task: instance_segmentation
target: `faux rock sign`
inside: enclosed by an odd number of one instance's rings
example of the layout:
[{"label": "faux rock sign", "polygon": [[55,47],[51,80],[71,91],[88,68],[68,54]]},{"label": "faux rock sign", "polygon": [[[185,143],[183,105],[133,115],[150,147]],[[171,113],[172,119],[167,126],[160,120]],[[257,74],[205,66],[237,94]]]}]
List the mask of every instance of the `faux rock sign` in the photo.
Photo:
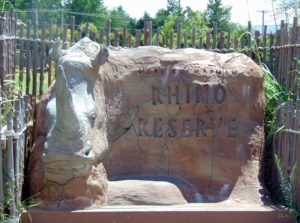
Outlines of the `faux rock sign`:
[{"label": "faux rock sign", "polygon": [[[264,116],[263,75],[261,69],[250,59],[241,53],[221,54],[193,49],[182,49],[172,50],[156,47],[141,47],[133,49],[105,48],[85,38],[63,53],[57,49],[52,53],[58,58],[57,79],[52,92],[42,102],[39,110],[36,147],[31,158],[31,183],[32,193],[42,192],[38,199],[47,207],[62,206],[72,208],[83,208],[100,205],[133,205],[140,204],[165,205],[232,200],[260,203],[261,199],[259,176],[259,164],[263,143],[263,120]],[[47,133],[42,130],[47,127]]]}]

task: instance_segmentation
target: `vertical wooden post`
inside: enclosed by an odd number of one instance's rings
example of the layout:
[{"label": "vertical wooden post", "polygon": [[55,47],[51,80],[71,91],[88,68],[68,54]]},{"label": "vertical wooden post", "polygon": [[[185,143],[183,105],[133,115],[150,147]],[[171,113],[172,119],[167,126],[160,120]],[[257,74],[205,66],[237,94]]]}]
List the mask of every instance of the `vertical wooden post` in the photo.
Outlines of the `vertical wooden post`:
[{"label": "vertical wooden post", "polygon": [[73,44],[74,46],[75,41],[74,40],[74,36],[75,22],[75,16],[71,16],[70,21],[71,25],[70,23],[70,34],[71,42],[70,40],[72,46]]},{"label": "vertical wooden post", "polygon": [[33,87],[32,91],[33,101],[35,103],[37,92],[37,77],[38,59],[38,16],[36,11],[34,14],[34,41],[33,58],[33,69],[32,73],[33,77]]},{"label": "vertical wooden post", "polygon": [[[2,38],[0,38],[0,64],[3,66],[0,66],[0,81],[1,89],[2,91],[4,90],[4,86],[5,68],[5,36],[5,21],[3,17],[0,17],[0,34]],[[3,95],[2,93],[0,96],[2,97]]]},{"label": "vertical wooden post", "polygon": [[99,43],[102,44],[105,42],[103,41],[104,39],[104,30],[105,29],[101,28],[99,34]]},{"label": "vertical wooden post", "polygon": [[141,30],[137,29],[136,30],[136,41],[135,46],[138,47],[140,46],[140,38]]},{"label": "vertical wooden post", "polygon": [[172,49],[173,49],[174,45],[174,33],[173,29],[170,33],[170,44],[169,48]]},{"label": "vertical wooden post", "polygon": [[193,28],[192,33],[192,48],[196,48],[196,37],[195,28]]},{"label": "vertical wooden post", "polygon": [[82,37],[82,27],[80,24],[78,27],[78,39],[79,41]]},{"label": "vertical wooden post", "polygon": [[203,37],[201,35],[199,38],[199,48],[202,49],[203,49]]},{"label": "vertical wooden post", "polygon": [[263,40],[263,61],[262,59],[263,63],[266,63],[266,50],[267,44],[266,46],[267,42],[267,26],[264,27]]},{"label": "vertical wooden post", "polygon": [[147,39],[148,34],[148,21],[144,21],[144,44],[142,45],[146,46],[148,42],[148,39],[147,41],[148,38]]},{"label": "vertical wooden post", "polygon": [[31,20],[28,20],[27,23],[27,32],[26,49],[26,95],[29,95],[30,93],[30,86],[31,76],[30,78],[31,70],[31,60],[30,43],[30,36],[31,24]]},{"label": "vertical wooden post", "polygon": [[223,50],[224,48],[224,34],[223,30],[220,34],[220,49]]},{"label": "vertical wooden post", "polygon": [[210,32],[207,32],[206,35],[206,48],[207,50],[210,49]]},{"label": "vertical wooden post", "polygon": [[63,27],[63,49],[66,49],[67,47],[67,24],[64,24]]},{"label": "vertical wooden post", "polygon": [[213,46],[212,47],[214,51],[217,47],[217,27],[215,23],[214,22],[213,33]]},{"label": "vertical wooden post", "polygon": [[[48,83],[48,88],[51,84],[52,78],[52,59],[53,59],[50,55],[48,58],[48,81],[47,79]],[[52,28],[52,21],[50,18],[49,23],[49,48],[51,49],[53,47],[53,43]]]},{"label": "vertical wooden post", "polygon": [[252,28],[251,21],[248,21],[248,33],[249,31],[248,38],[248,55],[250,58],[252,53],[251,44],[251,34],[250,34],[252,30]]},{"label": "vertical wooden post", "polygon": [[123,27],[122,40],[122,47],[126,47],[126,42],[127,28],[126,26]]},{"label": "vertical wooden post", "polygon": [[109,46],[111,45],[110,37],[111,29],[111,20],[109,19],[107,19],[106,35],[106,45]]},{"label": "vertical wooden post", "polygon": [[119,47],[119,34],[118,30],[115,30],[114,35],[114,45],[115,47]]},{"label": "vertical wooden post", "polygon": [[40,69],[39,92],[39,96],[41,97],[43,93],[44,77],[44,72],[46,57],[46,23],[44,20],[42,27],[42,41],[41,54]]},{"label": "vertical wooden post", "polygon": [[[0,170],[0,213],[4,213],[4,205],[3,207],[4,201],[4,184],[3,175],[3,171],[2,171],[4,166],[3,163],[4,159],[3,158],[3,151],[4,149],[2,144],[2,140],[0,140]],[[3,23],[0,22],[0,31],[1,35],[3,35],[3,31],[2,27]],[[0,110],[0,115],[2,115],[1,108]],[[1,137],[3,133],[0,133],[0,139]],[[1,50],[1,46],[0,48]]]},{"label": "vertical wooden post", "polygon": [[238,49],[238,37],[236,35],[234,38],[234,49]]},{"label": "vertical wooden post", "polygon": [[[21,200],[21,193],[22,189],[20,183],[23,176],[23,173],[21,176],[20,170],[21,152],[20,148],[21,144],[20,141],[20,137],[18,137],[15,139],[14,146],[14,164],[15,184],[15,191],[16,195],[15,196],[16,204],[20,204],[19,203]],[[13,128],[15,133],[19,133],[21,131],[20,124],[21,120],[20,119],[21,106],[21,102],[19,98],[15,103],[15,119]]]},{"label": "vertical wooden post", "polygon": [[[260,34],[259,31],[256,30],[255,33],[254,37],[255,35],[255,51],[259,53],[258,51],[259,45],[260,47],[260,42],[259,38]],[[258,62],[259,60],[259,55],[255,55],[255,61]]]},{"label": "vertical wooden post", "polygon": [[177,47],[178,49],[181,48],[181,25],[178,21],[177,23]]},{"label": "vertical wooden post", "polygon": [[269,68],[272,73],[274,73],[274,64],[273,66],[274,58],[274,48],[273,50],[274,42],[274,37],[273,33],[270,33],[270,37],[269,50]]},{"label": "vertical wooden post", "polygon": [[184,34],[184,48],[188,48],[188,34],[186,31]]},{"label": "vertical wooden post", "polygon": [[148,24],[148,31],[149,29],[148,34],[149,32],[148,37],[148,45],[150,45],[151,47],[152,43],[152,21],[149,21]]},{"label": "vertical wooden post", "polygon": [[88,37],[90,36],[90,23],[88,22],[86,23],[85,32],[85,36]]},{"label": "vertical wooden post", "polygon": [[166,36],[164,34],[162,37],[163,41],[162,39],[163,43],[162,42],[164,48],[165,46],[166,48]]},{"label": "vertical wooden post", "polygon": [[23,84],[24,67],[23,69],[24,65],[24,56],[23,58],[24,50],[24,25],[22,22],[20,29],[20,53],[19,70],[19,84],[21,87],[21,89],[23,89],[22,82]]},{"label": "vertical wooden post", "polygon": [[7,130],[10,134],[7,138],[7,159],[8,182],[7,193],[10,197],[11,195],[11,200],[9,208],[9,214],[12,218],[16,216],[16,212],[15,193],[15,182],[14,161],[13,141],[13,112],[14,111],[10,110],[7,116]]}]

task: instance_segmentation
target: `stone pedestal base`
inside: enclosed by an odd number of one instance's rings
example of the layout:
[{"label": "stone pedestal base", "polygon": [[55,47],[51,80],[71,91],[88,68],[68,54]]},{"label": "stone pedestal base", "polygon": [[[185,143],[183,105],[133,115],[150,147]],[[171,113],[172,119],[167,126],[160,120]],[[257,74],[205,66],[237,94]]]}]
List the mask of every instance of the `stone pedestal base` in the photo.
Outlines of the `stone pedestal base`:
[{"label": "stone pedestal base", "polygon": [[231,203],[232,202],[226,202],[206,204],[190,204],[186,205],[157,207],[149,206],[143,206],[105,207],[100,209],[92,210],[64,211],[33,209],[23,213],[22,218],[22,223],[79,223],[83,222],[96,223],[102,222],[111,223],[153,223],[157,222],[172,223],[200,223],[198,222],[205,223],[222,223],[226,222],[235,223],[287,223],[292,222],[291,215],[288,211],[265,206],[246,204]]}]

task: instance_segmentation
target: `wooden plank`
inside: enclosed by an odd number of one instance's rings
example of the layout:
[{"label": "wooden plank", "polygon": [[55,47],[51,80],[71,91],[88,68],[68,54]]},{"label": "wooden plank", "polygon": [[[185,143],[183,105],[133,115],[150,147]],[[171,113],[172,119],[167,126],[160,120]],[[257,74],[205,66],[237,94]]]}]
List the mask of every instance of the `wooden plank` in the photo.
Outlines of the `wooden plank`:
[{"label": "wooden plank", "polygon": [[67,24],[64,24],[63,27],[63,49],[67,49],[68,42],[67,41]]},{"label": "wooden plank", "polygon": [[177,48],[181,48],[181,23],[177,22],[176,29],[177,27]]},{"label": "wooden plank", "polygon": [[203,49],[203,37],[201,35],[199,38],[199,48],[202,49]]},{"label": "wooden plank", "polygon": [[114,35],[114,45],[115,47],[119,47],[119,34],[118,30],[115,30]]},{"label": "wooden plank", "polygon": [[206,32],[206,49],[209,50],[210,48],[210,32]]},{"label": "wooden plank", "polygon": [[224,48],[224,32],[221,32],[220,35],[220,47],[219,47],[222,51]]},{"label": "wooden plank", "polygon": [[135,46],[138,47],[140,46],[140,38],[141,30],[140,29],[136,29],[136,41]]},{"label": "wooden plank", "polygon": [[172,49],[174,48],[174,32],[173,29],[170,33],[170,43],[169,48]]},{"label": "wooden plank", "polygon": [[34,104],[36,99],[37,93],[37,78],[38,60],[38,24],[38,15],[36,11],[34,14],[34,34],[34,40],[33,57],[33,67],[32,71],[33,79],[32,90],[33,102]]},{"label": "wooden plank", "polygon": [[24,54],[23,56],[24,52],[24,24],[22,23],[20,27],[20,52],[19,73],[19,85],[21,86],[21,90],[23,86],[22,85],[24,77],[23,78],[24,74]]},{"label": "wooden plank", "polygon": [[[48,83],[48,88],[51,84],[52,78],[52,59],[54,59],[50,56],[48,56],[48,81],[47,79]],[[53,43],[55,42],[53,42],[52,29],[52,21],[50,18],[49,23],[49,48],[51,49],[53,47]]]},{"label": "wooden plank", "polygon": [[148,25],[148,21],[144,21],[144,41],[143,45],[146,46],[148,42],[148,32],[149,34]]},{"label": "wooden plank", "polygon": [[184,35],[184,48],[188,48],[188,32],[185,32]]},{"label": "wooden plank", "polygon": [[[4,205],[3,207],[4,201],[4,179],[3,172],[4,164],[3,166],[4,159],[3,155],[4,145],[2,144],[2,140],[0,140],[0,172],[0,213],[4,213]],[[3,31],[1,27],[0,30],[0,34],[3,35]],[[2,116],[2,112],[0,108],[0,116]],[[0,23],[2,28],[3,23],[1,22]],[[1,20],[3,19],[0,16]],[[0,136],[1,138],[1,134]]]},{"label": "wooden plank", "polygon": [[[259,54],[258,49],[260,46],[260,41],[259,37],[260,35],[259,31],[256,30],[254,35],[255,37],[255,52],[258,52]],[[255,61],[257,64],[259,61],[259,55],[254,54],[256,55],[254,55]]]},{"label": "wooden plank", "polygon": [[99,34],[99,44],[103,44],[104,42],[104,30],[105,29],[101,28]]},{"label": "wooden plank", "polygon": [[[8,180],[7,195],[11,196],[11,201],[9,207],[9,214],[12,218],[16,216],[16,212],[15,193],[15,179],[14,164],[14,160],[13,141],[13,134],[10,134],[7,138],[7,173]],[[12,110],[8,112],[7,119],[7,131],[11,133],[13,132],[13,112]]]},{"label": "wooden plank", "polygon": [[236,35],[234,38],[234,49],[238,49],[238,37]]},{"label": "wooden plank", "polygon": [[127,31],[127,27],[125,26],[123,27],[122,38],[122,47],[126,47],[126,41]]},{"label": "wooden plank", "polygon": [[30,36],[31,24],[31,20],[28,20],[27,23],[27,32],[26,49],[26,95],[30,95],[30,88],[31,74],[30,76],[31,70],[31,59],[30,42]]},{"label": "wooden plank", "polygon": [[[13,146],[14,152],[14,164],[15,184],[15,198],[16,204],[20,204],[19,203],[21,200],[21,193],[22,189],[20,184],[20,180],[23,176],[22,174],[21,176],[20,169],[21,154],[20,145],[21,147],[20,137],[17,137],[14,142]],[[21,131],[20,124],[21,120],[20,119],[21,106],[21,102],[18,98],[15,103],[15,108],[14,127],[13,125],[14,131],[15,133],[19,133]]]},{"label": "wooden plank", "polygon": [[13,43],[12,48],[13,46],[13,69],[12,71],[14,81],[15,79],[15,74],[17,62],[16,63],[17,51],[17,37],[16,39],[17,31],[17,14],[15,13],[13,13],[13,19],[14,17],[13,24],[13,40],[12,38]]},{"label": "wooden plank", "polygon": [[5,51],[4,47],[5,41],[5,30],[4,25],[5,27],[5,22],[4,18],[0,18],[0,34],[2,38],[0,38],[0,64],[2,64],[2,66],[0,66],[0,85],[2,94],[1,97],[3,97],[4,84],[5,70]]},{"label": "wooden plank", "polygon": [[46,59],[46,22],[44,21],[42,25],[42,38],[41,47],[40,68],[40,72],[39,89],[39,96],[41,97],[44,92],[43,93],[44,77],[44,71]]},{"label": "wooden plank", "polygon": [[166,36],[164,34],[162,37],[163,41],[162,39],[163,43],[162,42],[163,46],[164,47],[166,48]]},{"label": "wooden plank", "polygon": [[[297,145],[295,149],[297,153],[296,156],[297,169],[296,172],[296,186],[295,190],[296,194],[296,206],[298,209],[299,211],[300,207],[300,164],[299,166],[300,160],[300,134],[298,133],[296,136],[296,145]],[[296,101],[296,115],[295,113],[296,121],[296,130],[298,130],[299,132],[300,127],[300,99],[299,97]]]},{"label": "wooden plank", "polygon": [[213,40],[213,44],[212,48],[214,51],[217,47],[217,29],[216,24],[214,24],[213,29],[213,38],[212,36]]},{"label": "wooden plank", "polygon": [[148,24],[149,33],[148,38],[148,45],[150,45],[151,47],[152,43],[152,21],[149,21]]},{"label": "wooden plank", "polygon": [[70,39],[71,45],[71,46],[74,45],[75,41],[74,40],[74,36],[75,22],[75,16],[71,16],[70,19],[70,35],[71,41]]},{"label": "wooden plank", "polygon": [[267,26],[264,27],[263,40],[263,51],[262,62],[266,64],[267,60],[266,62],[266,54],[267,50],[266,52],[267,42]]},{"label": "wooden plank", "polygon": [[110,37],[111,29],[111,20],[109,19],[107,19],[106,32],[106,45],[109,46],[111,45]]},{"label": "wooden plank", "polygon": [[78,40],[82,39],[82,27],[80,24],[78,27]]},{"label": "wooden plank", "polygon": [[160,40],[160,27],[158,27],[157,30],[156,34],[156,38],[155,45],[158,46],[159,46]]},{"label": "wooden plank", "polygon": [[86,23],[85,32],[85,36],[88,37],[90,36],[90,23],[88,22]]},{"label": "wooden plank", "polygon": [[273,33],[270,33],[269,38],[270,38],[269,47],[269,68],[272,74],[274,74],[274,49],[273,50],[274,42],[274,37]]},{"label": "wooden plank", "polygon": [[196,48],[196,32],[195,27],[193,27],[192,32],[192,48]]},{"label": "wooden plank", "polygon": [[247,40],[248,40],[248,55],[250,58],[252,54],[251,45],[251,34],[250,33],[252,32],[252,28],[251,21],[248,21],[248,32],[249,32]]}]

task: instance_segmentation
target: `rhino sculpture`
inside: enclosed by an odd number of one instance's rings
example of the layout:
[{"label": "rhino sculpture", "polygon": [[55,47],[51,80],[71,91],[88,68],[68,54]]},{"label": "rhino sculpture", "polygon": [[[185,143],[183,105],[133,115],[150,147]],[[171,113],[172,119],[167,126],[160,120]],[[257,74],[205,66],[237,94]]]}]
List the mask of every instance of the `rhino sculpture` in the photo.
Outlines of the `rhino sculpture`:
[{"label": "rhino sculpture", "polygon": [[40,201],[43,207],[82,208],[97,207],[103,205],[170,205],[200,202],[243,201],[250,203],[262,203],[263,188],[259,179],[259,162],[262,150],[264,107],[262,72],[252,60],[244,55],[234,53],[225,55],[194,49],[171,50],[158,47],[141,47],[133,49],[126,49],[102,46],[85,37],[68,50],[60,50],[58,41],[50,54],[57,60],[56,82],[53,88],[42,100],[37,119],[37,136],[30,163],[31,185],[32,194],[38,193],[36,200]]}]

